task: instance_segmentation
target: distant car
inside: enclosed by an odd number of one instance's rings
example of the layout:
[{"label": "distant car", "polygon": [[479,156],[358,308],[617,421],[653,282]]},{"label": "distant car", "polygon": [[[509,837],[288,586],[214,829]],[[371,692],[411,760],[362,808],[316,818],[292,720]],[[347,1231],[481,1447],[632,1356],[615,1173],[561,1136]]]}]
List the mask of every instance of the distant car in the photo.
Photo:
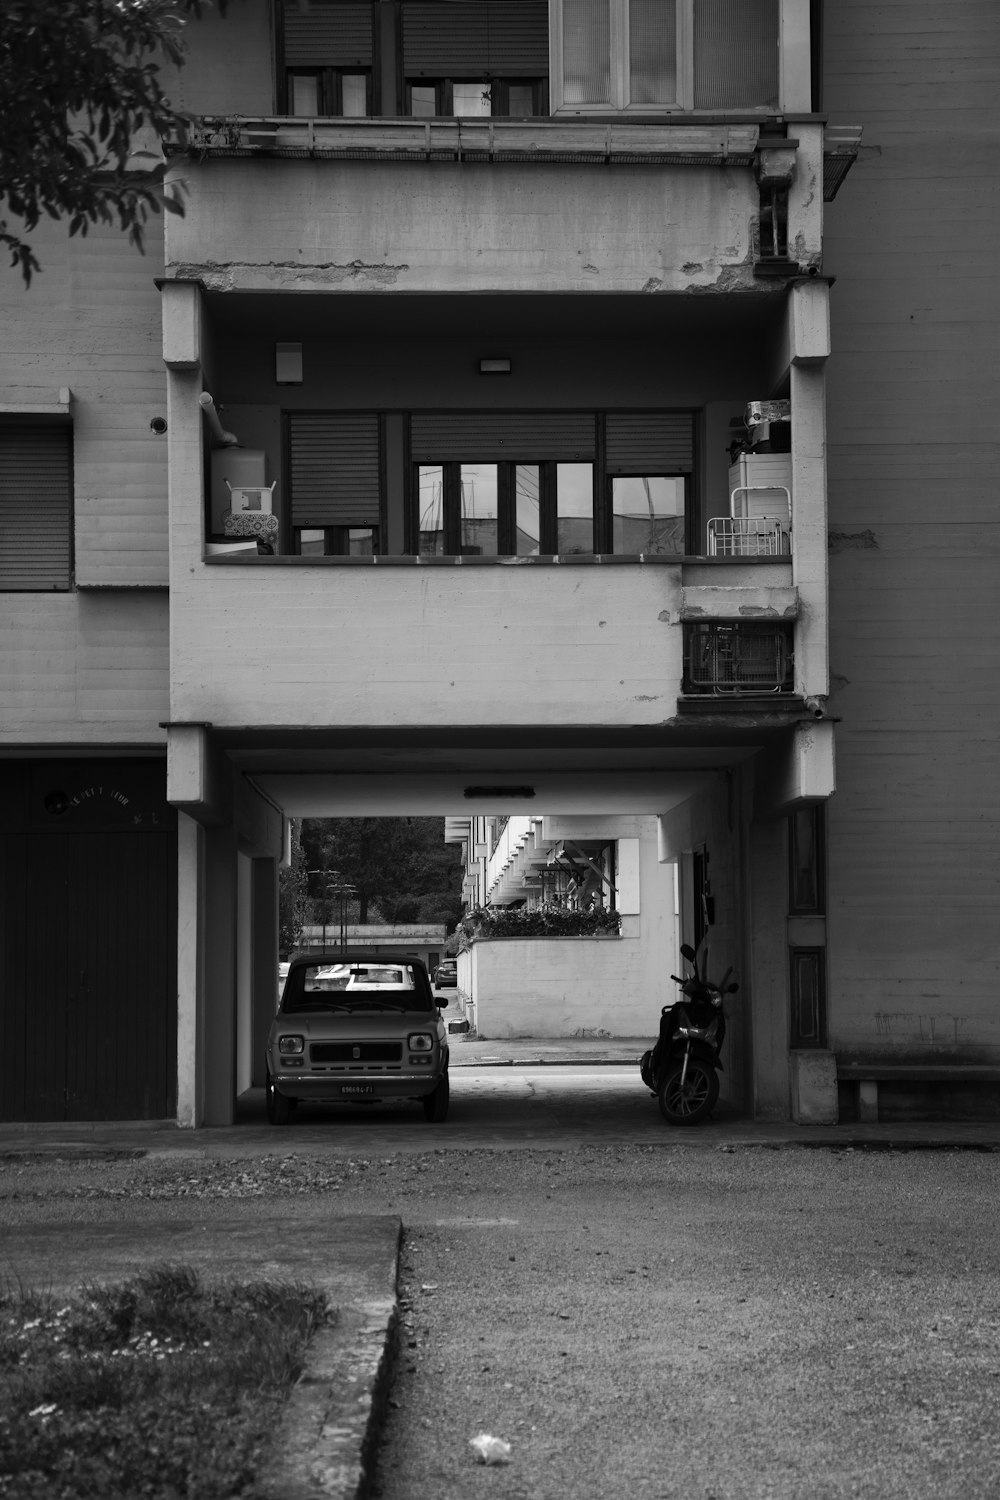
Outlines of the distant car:
[{"label": "distant car", "polygon": [[446,959],[441,962],[434,972],[433,980],[435,987],[457,987],[457,961],[453,959]]},{"label": "distant car", "polygon": [[300,1099],[330,1103],[371,1103],[388,1100],[420,1099],[426,1120],[443,1124],[449,1108],[448,1048],[447,1030],[439,1011],[448,1001],[435,999],[425,966],[419,959],[388,960],[383,956],[361,954],[337,963],[305,955],[291,960],[278,1011],[267,1038],[266,1109],[270,1124],[287,1125]]}]

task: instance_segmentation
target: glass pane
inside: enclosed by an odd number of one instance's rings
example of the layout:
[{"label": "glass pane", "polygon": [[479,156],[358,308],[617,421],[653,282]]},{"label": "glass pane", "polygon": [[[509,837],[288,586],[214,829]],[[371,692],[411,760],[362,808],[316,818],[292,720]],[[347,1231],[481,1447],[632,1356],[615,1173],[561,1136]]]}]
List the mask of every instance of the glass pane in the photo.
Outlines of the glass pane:
[{"label": "glass pane", "polygon": [[606,104],[611,102],[610,83],[610,22],[609,0],[563,0],[563,100],[568,104]]},{"label": "glass pane", "polygon": [[341,80],[342,104],[342,114],[346,117],[362,117],[367,115],[367,76],[363,74],[343,74]]},{"label": "glass pane", "polygon": [[650,554],[683,555],[685,535],[684,516],[685,481],[682,477],[631,476],[612,478],[613,546],[615,554]]},{"label": "glass pane", "polygon": [[498,495],[497,466],[493,464],[462,464],[461,469],[461,554],[495,556],[498,550]]},{"label": "glass pane", "polygon": [[443,507],[443,468],[439,465],[422,465],[419,469],[418,497],[419,513],[419,552],[423,555],[442,555],[444,550]]},{"label": "glass pane", "polygon": [[347,529],[347,553],[352,556],[371,555],[377,551],[377,527],[352,527]]},{"label": "glass pane", "polygon": [[676,73],[676,0],[629,0],[629,24],[630,102],[634,104],[662,105],[677,102]]},{"label": "glass pane", "polygon": [[515,524],[516,528],[515,549],[517,555],[528,556],[538,555],[540,550],[540,470],[538,465],[517,465],[515,471]]},{"label": "glass pane", "polygon": [[778,107],[778,78],[779,0],[694,0],[694,108],[725,108]]},{"label": "glass pane", "polygon": [[556,467],[557,489],[557,552],[561,555],[593,552],[593,466],[588,463],[558,463]]},{"label": "glass pane", "polygon": [[298,532],[299,546],[299,553],[303,555],[321,555],[325,553],[325,531],[320,528],[303,528]]},{"label": "glass pane", "polygon": [[423,85],[413,84],[410,90],[410,114],[415,117],[434,117],[437,112],[436,102],[437,94],[436,85],[427,83]]},{"label": "glass pane", "polygon": [[492,109],[491,99],[492,89],[491,84],[484,82],[454,82],[453,87],[453,112],[455,116],[470,117],[490,116]]},{"label": "glass pane", "polygon": [[319,114],[319,77],[314,74],[289,74],[289,107],[291,115],[314,117]]},{"label": "glass pane", "polygon": [[535,116],[535,97],[534,86],[529,83],[511,83],[508,87],[508,113],[510,117],[525,118]]}]

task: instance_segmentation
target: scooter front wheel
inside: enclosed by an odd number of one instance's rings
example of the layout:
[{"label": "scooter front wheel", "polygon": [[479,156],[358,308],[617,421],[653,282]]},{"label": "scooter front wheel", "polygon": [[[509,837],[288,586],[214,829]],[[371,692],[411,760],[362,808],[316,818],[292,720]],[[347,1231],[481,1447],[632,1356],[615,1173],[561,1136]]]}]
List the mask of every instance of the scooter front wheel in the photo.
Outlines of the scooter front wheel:
[{"label": "scooter front wheel", "polygon": [[683,1062],[679,1063],[670,1069],[658,1092],[658,1101],[662,1116],[670,1124],[684,1126],[697,1124],[712,1113],[719,1096],[719,1080],[716,1071],[710,1064],[697,1058],[689,1058],[682,1086]]}]

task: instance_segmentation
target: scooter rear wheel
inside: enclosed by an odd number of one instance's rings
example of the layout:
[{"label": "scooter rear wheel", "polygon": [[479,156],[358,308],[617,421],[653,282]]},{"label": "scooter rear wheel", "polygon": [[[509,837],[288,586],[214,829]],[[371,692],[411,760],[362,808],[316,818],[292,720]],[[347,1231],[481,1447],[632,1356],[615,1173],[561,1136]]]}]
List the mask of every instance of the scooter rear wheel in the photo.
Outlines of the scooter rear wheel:
[{"label": "scooter rear wheel", "polygon": [[682,1088],[683,1063],[679,1063],[670,1069],[658,1092],[658,1101],[662,1116],[670,1124],[682,1126],[695,1125],[710,1115],[718,1099],[719,1081],[717,1073],[711,1065],[697,1058],[689,1058]]}]

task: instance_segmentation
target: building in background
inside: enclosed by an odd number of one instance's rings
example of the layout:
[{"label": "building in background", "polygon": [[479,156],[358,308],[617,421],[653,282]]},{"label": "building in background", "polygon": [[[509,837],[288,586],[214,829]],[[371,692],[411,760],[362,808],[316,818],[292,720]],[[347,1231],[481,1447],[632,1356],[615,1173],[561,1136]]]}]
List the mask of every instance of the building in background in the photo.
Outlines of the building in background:
[{"label": "building in background", "polygon": [[164,144],[187,205],[141,258],[109,228],[75,240],[48,222],[34,236],[44,269],[28,293],[13,270],[0,278],[0,874],[3,885],[5,1068],[3,1119],[158,1118],[222,1124],[260,1070],[277,966],[276,883],[290,816],[420,813],[455,818],[654,819],[666,893],[678,871],[680,935],[740,974],[726,1077],[734,1105],[761,1119],[995,1111],[999,1070],[996,776],[998,638],[992,625],[997,315],[995,292],[998,15],[974,0],[875,7],[851,0],[247,0],[189,26],[189,57],[174,94],[197,119],[188,138]]}]

